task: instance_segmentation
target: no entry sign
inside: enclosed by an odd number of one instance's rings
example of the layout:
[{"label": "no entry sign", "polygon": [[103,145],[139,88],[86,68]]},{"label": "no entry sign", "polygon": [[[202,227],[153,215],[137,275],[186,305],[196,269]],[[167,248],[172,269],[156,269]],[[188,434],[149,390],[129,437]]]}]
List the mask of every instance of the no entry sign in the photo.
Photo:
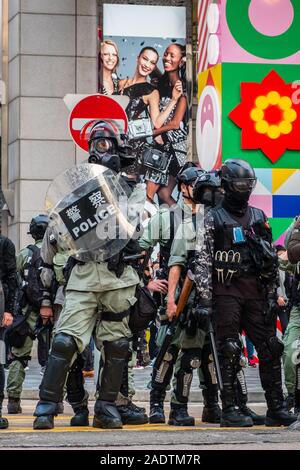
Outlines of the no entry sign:
[{"label": "no entry sign", "polygon": [[113,99],[104,95],[96,94],[85,97],[75,105],[70,114],[69,121],[69,127],[71,135],[75,143],[84,150],[88,152],[88,142],[89,130],[95,122],[102,119],[114,121],[122,132],[126,133],[128,126],[128,120],[124,109]]}]

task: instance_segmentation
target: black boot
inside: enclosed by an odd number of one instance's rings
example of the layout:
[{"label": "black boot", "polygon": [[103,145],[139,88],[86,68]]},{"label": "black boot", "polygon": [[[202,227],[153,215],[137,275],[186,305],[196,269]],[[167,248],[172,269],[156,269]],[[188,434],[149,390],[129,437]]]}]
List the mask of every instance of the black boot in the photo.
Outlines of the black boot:
[{"label": "black boot", "polygon": [[117,409],[120,414],[121,418],[123,424],[140,425],[148,423],[148,417],[145,408],[141,408],[133,404],[129,397],[128,382],[128,362],[131,357],[131,351],[127,357],[123,370],[122,381],[120,389],[120,393],[118,397],[119,401],[119,404],[117,404]]},{"label": "black boot", "polygon": [[179,404],[171,403],[171,408],[168,423],[168,425],[179,426],[193,426],[195,425],[195,421],[194,417],[189,416],[187,409],[187,404]]},{"label": "black boot", "polygon": [[114,402],[103,401],[98,399],[95,404],[95,413],[93,423],[93,427],[99,428],[110,429],[122,429],[122,420],[120,415]]},{"label": "black boot", "polygon": [[2,417],[1,411],[0,413],[0,429],[7,429],[9,425],[8,420],[6,418]]},{"label": "black boot", "polygon": [[117,406],[117,409],[120,414],[121,418],[123,424],[140,425],[148,423],[148,417],[146,413],[144,408],[140,408],[130,402],[126,405]]},{"label": "black boot", "polygon": [[146,415],[146,408],[137,406],[136,404],[131,401],[130,403],[130,407],[136,411],[136,412],[145,413]]},{"label": "black boot", "polygon": [[85,426],[89,426],[89,419],[88,398],[89,396],[84,387],[83,369],[84,365],[83,354],[77,354],[76,360],[73,363],[69,372],[67,381],[66,385],[67,395],[67,399],[70,404],[73,408],[74,414],[70,421],[70,425],[76,427]]},{"label": "black boot", "polygon": [[81,426],[89,426],[89,411],[87,406],[84,406],[80,407],[76,408],[78,409],[74,409],[75,413],[75,415],[71,418],[70,422],[70,426],[80,427]]},{"label": "black boot", "polygon": [[126,365],[128,355],[129,345],[128,339],[124,337],[118,340],[111,342],[104,341],[104,358],[105,358],[101,376],[101,384],[98,384],[98,398],[95,404],[95,414],[93,424],[94,427],[98,427],[112,429],[122,428],[122,420],[115,404],[117,397],[121,387],[124,366]]},{"label": "black boot", "polygon": [[267,409],[265,426],[288,426],[297,421],[297,416],[292,413],[286,409],[284,402],[283,395],[281,390],[281,386],[279,386],[265,393],[268,409]]},{"label": "black boot", "polygon": [[8,401],[7,408],[8,414],[17,414],[22,413],[22,409],[20,404],[21,402],[20,398],[8,397]]},{"label": "black boot", "polygon": [[289,411],[285,408],[284,403],[283,396],[278,394],[276,395],[276,390],[274,390],[270,393],[266,393],[267,403],[268,407],[266,415],[266,419],[265,423],[267,427],[276,426],[289,426],[297,420],[297,416]]},{"label": "black boot", "polygon": [[223,389],[221,393],[222,405],[222,412],[221,416],[220,427],[249,427],[253,426],[252,418],[243,414],[236,405],[236,388],[237,372],[240,367],[239,363],[241,354],[241,347],[239,341],[228,338],[224,343],[220,345],[220,366],[223,382]]},{"label": "black boot", "polygon": [[242,414],[251,418],[253,422],[254,425],[265,425],[266,416],[264,415],[259,415],[248,407],[248,406],[241,404],[239,407],[240,410]]},{"label": "black boot", "polygon": [[207,423],[220,423],[221,415],[221,409],[218,403],[218,398],[217,385],[215,388],[207,389],[202,389],[203,399],[204,405],[202,415],[202,422]]},{"label": "black boot", "polygon": [[222,410],[221,420],[220,423],[220,427],[251,427],[253,426],[253,422],[250,416],[246,416],[241,412],[239,408],[234,408],[236,407],[232,406]]},{"label": "black boot", "polygon": [[155,424],[164,423],[165,423],[164,404],[165,392],[159,392],[161,391],[151,389],[150,394],[150,404],[149,423]]},{"label": "black boot", "polygon": [[44,401],[40,400],[38,403],[34,412],[35,419],[33,425],[33,429],[52,429],[54,426],[54,418],[57,414],[58,407],[58,403]]},{"label": "black boot", "polygon": [[240,410],[242,414],[251,418],[254,425],[265,425],[265,415],[259,415],[247,406],[248,400],[247,386],[246,383],[245,376],[243,368],[239,365],[236,377],[236,403]]},{"label": "black boot", "polygon": [[54,428],[54,416],[52,415],[43,415],[36,418],[35,419],[33,425],[33,429],[38,430],[45,430]]},{"label": "black boot", "polygon": [[273,410],[268,409],[267,411],[265,425],[270,427],[273,426],[289,426],[296,421],[297,421],[297,415],[293,414],[282,407],[281,409]]},{"label": "black boot", "polygon": [[[262,385],[264,390],[268,409],[267,409],[265,426],[288,426],[297,420],[297,416],[288,411],[285,406],[282,388],[281,365],[280,356],[273,357],[271,361],[261,360],[265,358],[261,351],[259,355],[260,363],[260,369],[259,369]],[[273,341],[275,345],[279,342],[278,338],[271,338],[268,344]]]}]

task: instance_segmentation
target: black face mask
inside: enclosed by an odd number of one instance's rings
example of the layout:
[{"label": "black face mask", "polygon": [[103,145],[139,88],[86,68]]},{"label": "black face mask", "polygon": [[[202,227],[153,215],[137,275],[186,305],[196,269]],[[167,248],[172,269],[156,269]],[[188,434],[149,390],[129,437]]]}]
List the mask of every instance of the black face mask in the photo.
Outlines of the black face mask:
[{"label": "black face mask", "polygon": [[220,191],[209,190],[211,191],[207,191],[202,195],[201,200],[200,202],[206,206],[204,207],[214,207],[218,206],[223,200],[224,196]]},{"label": "black face mask", "polygon": [[243,216],[246,212],[248,207],[248,202],[251,194],[251,190],[250,190],[246,192],[236,192],[226,191],[223,204],[224,208],[228,210],[230,212],[239,216]]}]

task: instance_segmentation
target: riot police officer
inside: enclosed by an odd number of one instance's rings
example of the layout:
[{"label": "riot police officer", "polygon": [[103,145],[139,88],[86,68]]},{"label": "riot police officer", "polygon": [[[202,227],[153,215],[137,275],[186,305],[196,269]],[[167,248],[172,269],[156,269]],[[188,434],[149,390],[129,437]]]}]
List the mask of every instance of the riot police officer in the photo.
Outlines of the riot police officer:
[{"label": "riot police officer", "polygon": [[218,352],[223,382],[221,426],[233,426],[244,427],[253,425],[252,418],[235,407],[234,384],[237,366],[241,355],[241,345],[239,339],[239,331],[243,328],[258,352],[261,382],[264,390],[268,408],[266,418],[266,426],[291,424],[296,418],[287,411],[284,406],[281,378],[281,357],[283,349],[282,343],[276,336],[276,319],[273,314],[273,307],[275,302],[276,282],[278,273],[276,252],[272,244],[272,235],[265,214],[259,209],[249,206],[248,201],[256,182],[254,170],[249,163],[238,159],[229,159],[221,167],[221,182],[225,195],[221,206],[210,211],[205,218],[204,225],[198,232],[199,249],[196,254],[195,278],[200,299],[199,309],[205,314],[212,313],[218,346]]},{"label": "riot police officer", "polygon": [[37,285],[32,286],[27,284],[37,281],[37,276],[33,279],[28,279],[30,266],[35,257],[39,258],[40,249],[43,237],[49,222],[48,215],[40,214],[32,218],[30,223],[28,232],[34,240],[34,245],[29,245],[18,253],[17,258],[17,269],[22,286],[20,302],[22,310],[22,314],[26,317],[26,322],[28,326],[28,334],[24,340],[23,345],[19,347],[13,346],[12,351],[13,358],[10,366],[7,380],[8,410],[8,414],[17,414],[22,412],[20,401],[23,383],[25,379],[25,370],[31,357],[31,352],[33,344],[33,335],[39,316],[39,307],[36,300],[26,293],[36,292]]},{"label": "riot police officer", "polygon": [[0,310],[1,308],[0,315],[0,429],[4,429],[8,427],[8,423],[7,419],[2,417],[2,405],[4,397],[5,376],[4,365],[6,361],[6,357],[5,344],[3,339],[5,331],[13,322],[13,317],[16,312],[16,308],[18,293],[18,282],[16,268],[15,247],[11,240],[0,234]]},{"label": "riot police officer", "polygon": [[[60,399],[67,374],[74,355],[84,350],[99,319],[97,330],[103,343],[104,355],[104,364],[100,381],[100,388],[95,405],[93,427],[112,428],[122,428],[121,417],[114,403],[120,388],[124,365],[128,356],[129,339],[131,335],[128,322],[131,307],[136,301],[135,293],[139,278],[135,270],[123,260],[122,253],[135,250],[135,243],[130,240],[124,249],[113,257],[97,261],[92,257],[91,261],[74,261],[74,265],[67,285],[65,303],[59,319],[46,369],[40,389],[40,398],[34,414],[36,418],[34,424],[34,429],[48,429],[54,427],[54,417],[57,413],[57,404]],[[117,171],[132,162],[132,158],[128,158],[129,148],[126,143],[126,135],[115,133],[115,128],[105,121],[99,121],[91,131],[89,141],[90,162],[103,164]],[[56,251],[49,242],[50,233],[46,233],[41,251],[45,266],[44,278],[51,273],[53,257]],[[52,316],[51,301],[46,288],[40,314],[45,318]],[[133,189],[131,195],[139,201],[145,193],[144,185],[138,184]],[[105,178],[105,167],[100,167],[101,177]],[[108,189],[109,181],[105,179],[105,188]]]},{"label": "riot police officer", "polygon": [[[172,396],[171,411],[169,425],[194,425],[194,418],[187,414],[188,387],[183,386],[191,379],[190,358],[198,347],[199,334],[194,331],[192,339],[183,341],[184,322],[179,322],[175,334],[160,366],[155,362],[152,375],[150,398],[150,422],[155,423],[165,422],[163,406],[165,395],[173,374],[174,366],[176,371],[175,390]],[[152,247],[159,241],[160,245],[160,262],[164,277],[168,277],[170,257],[172,260],[171,265],[176,267],[171,269],[186,270],[188,257],[186,241],[182,238],[174,240],[177,231],[184,221],[189,225],[199,208],[192,200],[191,195],[195,182],[200,174],[204,176],[205,172],[199,169],[193,164],[189,163],[185,166],[177,177],[178,189],[183,197],[184,204],[168,209],[162,209],[151,219],[140,240],[140,245],[145,249]],[[202,419],[208,422],[215,422],[219,420],[220,412],[218,408],[217,388],[216,383],[213,384],[209,370],[212,366],[210,358],[210,345],[207,341],[202,350],[201,377],[201,385],[205,399],[205,404]],[[158,346],[162,345],[169,322],[164,303],[160,309],[161,325],[157,340]],[[207,175],[204,186],[212,188],[213,175]],[[198,188],[199,197],[203,189],[203,183],[199,183]],[[196,369],[200,362],[197,355],[196,360],[192,362]],[[214,191],[211,190],[211,204],[214,199]],[[184,353],[179,356],[180,347],[184,347]],[[162,284],[161,288],[163,293],[166,285]],[[167,282],[161,279],[160,283]],[[186,393],[181,389],[186,388]],[[191,233],[195,233],[193,227]],[[202,348],[202,341],[199,347]]]}]

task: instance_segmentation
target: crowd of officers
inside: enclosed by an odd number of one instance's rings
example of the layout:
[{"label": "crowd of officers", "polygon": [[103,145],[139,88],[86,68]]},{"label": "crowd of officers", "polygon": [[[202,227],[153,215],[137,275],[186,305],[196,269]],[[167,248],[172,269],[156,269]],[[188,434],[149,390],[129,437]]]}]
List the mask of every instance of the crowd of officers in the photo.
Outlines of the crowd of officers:
[{"label": "crowd of officers", "polygon": [[[12,348],[13,359],[7,379],[8,413],[21,413],[20,400],[27,362],[30,358],[35,329],[39,324],[43,335],[49,336],[49,325],[53,326],[50,354],[40,388],[40,398],[35,410],[34,429],[50,429],[54,427],[54,418],[61,410],[64,396],[74,409],[71,426],[85,426],[89,424],[88,395],[84,388],[82,353],[93,337],[101,355],[95,402],[93,426],[110,429],[121,428],[125,424],[165,423],[164,400],[172,379],[171,407],[168,425],[194,426],[195,420],[187,411],[193,371],[197,370],[204,403],[202,422],[219,423],[223,427],[249,427],[255,425],[288,426],[297,420],[297,415],[288,411],[282,392],[281,363],[283,344],[276,335],[276,316],[274,308],[277,300],[278,262],[270,228],[264,213],[259,209],[249,206],[248,201],[256,182],[254,171],[246,161],[234,159],[225,161],[219,173],[204,171],[192,164],[185,165],[177,179],[181,202],[170,208],[161,208],[151,217],[135,247],[137,252],[151,255],[152,250],[159,244],[160,275],[154,278],[142,262],[137,266],[124,262],[116,269],[107,262],[79,262],[65,254],[48,223],[47,216],[40,215],[32,219],[29,231],[36,242],[20,252],[16,264],[14,245],[3,235],[0,241],[1,278],[4,288],[5,306],[1,326],[2,333],[13,323],[13,316],[21,312],[26,317],[27,331],[23,344]],[[137,299],[137,286],[143,283],[158,301],[159,328],[156,340],[158,353],[170,331],[170,324],[174,325],[172,336],[162,360],[154,362],[151,379],[150,414],[132,402],[134,384],[131,363],[132,350],[131,311]],[[267,404],[266,416],[259,416],[247,406],[247,390],[243,367],[242,329],[252,341],[258,354],[260,378]],[[26,286],[26,271],[35,254],[35,246],[40,260],[40,305],[33,305],[29,297],[20,302],[19,289],[23,293]],[[300,222],[296,221],[289,233],[289,257],[295,268],[300,258]],[[178,299],[187,276],[194,281],[182,313],[175,323]],[[222,384],[218,383],[208,330],[211,322],[214,330]],[[4,396],[4,368],[0,365],[0,413]],[[293,305],[299,315],[300,294]],[[0,428],[6,428],[9,422],[1,417]],[[144,191],[144,185],[136,184],[133,191]],[[295,293],[299,290],[300,281],[295,276]],[[295,384],[296,396],[300,395],[300,383]]]}]

